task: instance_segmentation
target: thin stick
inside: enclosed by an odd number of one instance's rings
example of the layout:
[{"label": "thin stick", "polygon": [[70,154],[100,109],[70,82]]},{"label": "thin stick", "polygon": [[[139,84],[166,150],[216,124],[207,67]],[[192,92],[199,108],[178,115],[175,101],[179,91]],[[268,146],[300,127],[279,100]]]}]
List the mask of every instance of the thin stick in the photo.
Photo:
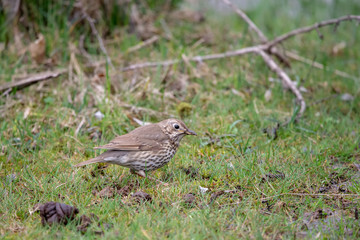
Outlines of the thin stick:
[{"label": "thin stick", "polygon": [[312,196],[316,197],[321,196],[344,197],[348,196],[349,197],[360,197],[360,195],[358,194],[317,194],[299,193],[281,193],[283,194],[279,194],[272,196],[264,198],[261,200],[263,201],[277,197],[286,195],[297,196]]},{"label": "thin stick", "polygon": [[21,80],[9,83],[4,84],[0,86],[0,93],[3,92],[9,92],[12,90],[11,89],[15,88],[18,90],[22,89],[33,84],[46,80],[55,78],[66,72],[66,70],[62,69],[54,72],[48,72],[50,71],[40,73],[26,78]]},{"label": "thin stick", "polygon": [[338,25],[343,21],[347,21],[356,20],[360,22],[360,16],[356,15],[349,15],[347,16],[343,16],[338,18],[332,19],[327,20],[313,24],[313,25],[300,28],[293,30],[278,37],[268,43],[267,44],[269,49],[275,45],[279,44],[279,43],[284,41],[291,37],[312,31],[328,25]]},{"label": "thin stick", "polygon": [[[233,51],[229,51],[224,53],[213,54],[201,56],[200,55],[193,57],[189,57],[188,59],[189,61],[200,62],[210,60],[220,59],[222,58],[233,57],[250,53],[255,52],[262,49],[266,49],[266,45],[256,45],[258,46],[248,47]],[[169,60],[157,62],[148,62],[137,64],[131,65],[123,68],[120,70],[124,72],[126,71],[130,71],[138,69],[145,68],[163,66],[168,66],[184,61],[181,59],[171,59],[173,60]]]},{"label": "thin stick", "polygon": [[[306,108],[306,104],[304,99],[302,95],[288,75],[286,73],[264,50],[258,50],[256,51],[263,59],[270,69],[278,75],[282,80],[284,84],[285,85],[293,92],[297,99],[300,105],[300,109],[297,115],[297,118],[300,118],[303,114]],[[241,10],[234,5],[228,0],[224,0],[222,1],[231,7],[232,7],[235,12],[248,24],[251,29],[256,32],[261,40],[261,41],[266,42],[267,38],[251,19]]]},{"label": "thin stick", "polygon": [[85,118],[83,117],[77,128],[75,132],[75,136],[77,136],[80,130],[84,124],[85,122]]},{"label": "thin stick", "polygon": [[144,47],[152,44],[158,40],[159,38],[160,37],[156,36],[156,35],[134,46],[129,48],[126,52],[126,53],[130,53],[138,50]]},{"label": "thin stick", "polygon": [[79,42],[79,49],[82,55],[83,55],[87,58],[89,62],[93,62],[93,59],[91,55],[85,50],[84,45],[84,40],[85,36],[83,33],[80,37]]},{"label": "thin stick", "polygon": [[[243,55],[250,53],[258,52],[260,50],[266,51],[274,45],[282,42],[298,34],[302,34],[302,33],[311,31],[317,28],[332,24],[338,24],[342,21],[350,20],[352,19],[356,20],[360,19],[360,16],[356,16],[350,15],[352,16],[344,16],[339,18],[321,22],[313,25],[313,28],[309,29],[309,27],[305,27],[305,30],[300,30],[304,28],[296,29],[290,32],[284,34],[277,38],[276,38],[268,43],[264,44],[257,45],[223,53],[212,54],[208,55],[189,57],[189,61],[203,61],[219,59],[223,58],[232,57]],[[170,60],[156,62],[148,62],[131,65],[120,69],[122,71],[130,71],[138,69],[144,68],[173,65],[182,61],[181,59],[174,59]]]},{"label": "thin stick", "polygon": [[259,37],[261,41],[262,42],[264,43],[268,41],[267,37],[263,34],[263,33],[255,24],[243,11],[238,8],[232,3],[228,0],[222,0],[222,1],[233,9],[245,22],[249,25],[250,29],[254,31]]},{"label": "thin stick", "polygon": [[[228,0],[222,0],[222,1],[233,9],[249,26],[252,31],[256,32],[261,41],[261,43],[265,43],[268,42],[268,39],[263,33],[251,19],[240,9],[236,7],[233,3]],[[269,53],[274,55],[276,57],[283,63],[287,66],[289,67],[290,65],[289,61],[286,58],[286,57],[279,53],[278,49],[274,47],[275,48],[270,49]]]},{"label": "thin stick", "polygon": [[297,115],[297,118],[300,118],[303,114],[306,108],[306,104],[304,99],[301,93],[297,88],[294,83],[290,78],[285,72],[285,71],[281,69],[275,61],[264,51],[258,51],[259,55],[263,58],[268,67],[280,77],[285,84],[294,94],[299,102],[300,105],[300,109]]},{"label": "thin stick", "polygon": [[95,24],[94,23],[95,20],[90,17],[84,10],[83,13],[83,14],[86,19],[90,25],[91,28],[94,35],[96,36],[99,43],[99,45],[102,51],[106,57],[107,63],[114,69],[115,69],[114,65],[112,63],[111,58],[110,58],[106,49],[103,41],[99,33],[96,28]]}]

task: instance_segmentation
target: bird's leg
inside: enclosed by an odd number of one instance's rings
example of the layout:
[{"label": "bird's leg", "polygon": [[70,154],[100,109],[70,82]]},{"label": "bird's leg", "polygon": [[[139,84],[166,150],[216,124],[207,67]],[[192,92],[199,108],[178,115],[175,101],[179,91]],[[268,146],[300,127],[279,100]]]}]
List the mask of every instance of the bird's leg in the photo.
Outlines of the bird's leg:
[{"label": "bird's leg", "polygon": [[153,180],[165,186],[167,186],[170,184],[166,183],[165,183],[157,179],[150,176],[147,176],[145,172],[141,170],[139,171],[137,171],[130,169],[130,172],[133,174],[135,174],[141,177],[147,178],[151,180]]}]

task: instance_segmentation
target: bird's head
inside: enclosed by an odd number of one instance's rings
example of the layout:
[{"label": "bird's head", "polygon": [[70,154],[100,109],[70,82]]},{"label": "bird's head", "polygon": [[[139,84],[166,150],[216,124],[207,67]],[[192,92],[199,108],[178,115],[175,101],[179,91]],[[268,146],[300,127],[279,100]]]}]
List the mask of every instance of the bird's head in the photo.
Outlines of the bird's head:
[{"label": "bird's head", "polygon": [[179,143],[184,136],[189,135],[197,135],[195,132],[187,128],[187,127],[181,120],[173,119],[166,119],[168,120],[161,121],[159,124],[160,126],[167,135],[169,135],[170,139],[172,139],[175,143],[179,144]]}]

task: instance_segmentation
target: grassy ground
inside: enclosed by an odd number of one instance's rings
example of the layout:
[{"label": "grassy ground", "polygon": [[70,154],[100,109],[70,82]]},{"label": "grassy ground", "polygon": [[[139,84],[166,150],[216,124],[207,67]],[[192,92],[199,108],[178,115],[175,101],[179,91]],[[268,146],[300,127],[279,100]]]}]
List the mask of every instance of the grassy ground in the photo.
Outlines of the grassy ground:
[{"label": "grassy ground", "polygon": [[[333,72],[337,69],[359,77],[360,47],[360,30],[356,23],[342,23],[334,34],[333,27],[321,29],[324,39],[320,40],[316,32],[291,39],[284,44],[285,48],[297,51],[300,55],[324,64],[327,70],[320,70],[298,62],[292,62],[292,68],[286,70],[293,79],[308,90],[304,94],[308,107],[301,121],[279,129],[275,140],[271,132],[276,124],[290,118],[296,111],[292,93],[284,90],[274,74],[270,72],[259,57],[252,55],[211,61],[201,65],[180,63],[169,69],[155,68],[123,73],[102,67],[96,67],[78,50],[80,33],[72,33],[55,23],[39,27],[46,40],[46,55],[57,60],[50,68],[65,67],[73,72],[0,98],[0,179],[0,235],[6,239],[89,238],[181,239],[294,238],[359,238],[360,225],[355,213],[359,207],[360,187],[359,117],[360,111],[359,81],[338,76]],[[251,45],[253,40],[246,25],[235,15],[226,16],[209,9],[205,14],[205,21],[197,23],[176,20],[161,15],[153,24],[165,35],[170,34],[170,38],[161,37],[155,44],[125,55],[126,50],[140,42],[135,36],[122,29],[115,29],[105,38],[106,46],[116,68],[138,62],[154,61],[213,53],[225,51]],[[71,166],[99,154],[93,148],[137,127],[128,118],[135,116],[146,121],[157,121],[163,118],[147,114],[136,114],[118,106],[125,103],[170,114],[182,119],[200,136],[185,138],[177,154],[167,166],[150,174],[163,181],[169,183],[169,187],[159,186],[153,181],[132,175],[123,167],[90,165],[84,168],[75,169]],[[270,38],[300,26],[308,25],[320,20],[359,12],[360,5],[355,1],[334,1],[331,7],[322,2],[302,1],[298,7],[292,7],[291,1],[271,3],[267,1],[247,13]],[[65,226],[42,226],[38,213],[30,213],[35,204],[49,201],[61,202],[78,207],[80,215],[93,213],[98,217],[85,233],[77,231],[78,219]],[[49,69],[48,65],[36,65],[26,53],[21,59],[10,47],[0,53],[1,84],[10,80],[14,74],[38,72]],[[95,62],[103,57],[95,37],[89,32],[83,44]],[[152,197],[152,202],[136,203],[131,194],[142,190]],[[332,49],[345,41],[345,47],[335,54]],[[99,110],[105,115],[101,121],[93,114]],[[341,100],[345,92],[354,97],[349,101]],[[121,194],[125,187],[130,188],[130,194]],[[270,90],[271,98],[266,100],[265,93]],[[322,196],[309,196],[305,194],[326,194]],[[195,198],[189,200],[188,193],[194,194]],[[200,187],[209,189],[202,194]],[[289,9],[301,9],[298,13]],[[268,136],[262,129],[268,129]],[[295,196],[288,193],[304,194]]]}]

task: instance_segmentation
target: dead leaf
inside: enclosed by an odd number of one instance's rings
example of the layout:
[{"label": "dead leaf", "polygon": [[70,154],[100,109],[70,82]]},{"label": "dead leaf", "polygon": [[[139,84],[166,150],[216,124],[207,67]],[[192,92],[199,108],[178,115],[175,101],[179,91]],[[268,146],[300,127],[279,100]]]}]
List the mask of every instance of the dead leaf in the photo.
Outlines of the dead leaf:
[{"label": "dead leaf", "polygon": [[[87,215],[82,215],[80,218],[80,225],[77,226],[77,230],[81,232],[83,234],[87,231],[88,227],[95,221],[95,222],[100,220],[99,219],[95,214],[91,213],[89,218]],[[100,222],[99,225],[100,227]]]},{"label": "dead leaf", "polygon": [[66,225],[69,221],[73,220],[75,217],[79,212],[80,211],[76,208],[62,203],[56,202],[47,202],[39,207],[42,225],[50,224],[49,225],[55,224],[59,224],[58,223]]},{"label": "dead leaf", "polygon": [[29,47],[29,51],[31,55],[31,58],[38,64],[40,64],[44,62],[45,58],[45,52],[46,48],[45,39],[43,35],[41,34],[39,34],[38,39],[31,43]]},{"label": "dead leaf", "polygon": [[77,230],[81,232],[81,233],[85,233],[86,232],[88,227],[91,225],[92,221],[88,216],[84,215],[83,214],[80,218],[81,225],[79,225],[77,226]]},{"label": "dead leaf", "polygon": [[266,90],[266,91],[264,95],[265,100],[268,102],[270,101],[272,97],[272,93],[271,89],[270,89]]},{"label": "dead leaf", "polygon": [[308,91],[304,86],[300,86],[299,89],[299,91],[307,93]]},{"label": "dead leaf", "polygon": [[101,197],[102,198],[110,198],[114,196],[114,189],[111,188],[111,187],[107,187],[103,189],[98,193],[97,192],[97,196]]},{"label": "dead leaf", "polygon": [[233,94],[238,96],[242,98],[243,99],[247,98],[246,97],[245,94],[244,94],[241,92],[233,88],[232,87],[231,91]]},{"label": "dead leaf", "polygon": [[135,201],[139,203],[147,201],[151,202],[152,200],[151,196],[148,194],[144,192],[140,191],[137,192],[132,195],[132,197]]},{"label": "dead leaf", "polygon": [[335,55],[340,55],[346,47],[346,43],[347,42],[343,41],[337,44],[333,47],[331,53],[333,54],[331,55],[337,56]]},{"label": "dead leaf", "polygon": [[23,117],[23,119],[26,119],[30,113],[31,109],[30,107],[27,107],[24,112]]},{"label": "dead leaf", "polygon": [[184,194],[183,199],[185,204],[190,205],[194,204],[194,203],[196,200],[195,196],[193,195],[195,194],[189,193],[185,195]]},{"label": "dead leaf", "polygon": [[117,194],[122,195],[120,196],[125,197],[129,195],[134,186],[132,184],[128,184],[130,185],[127,185],[123,187],[118,190],[117,189]]}]

